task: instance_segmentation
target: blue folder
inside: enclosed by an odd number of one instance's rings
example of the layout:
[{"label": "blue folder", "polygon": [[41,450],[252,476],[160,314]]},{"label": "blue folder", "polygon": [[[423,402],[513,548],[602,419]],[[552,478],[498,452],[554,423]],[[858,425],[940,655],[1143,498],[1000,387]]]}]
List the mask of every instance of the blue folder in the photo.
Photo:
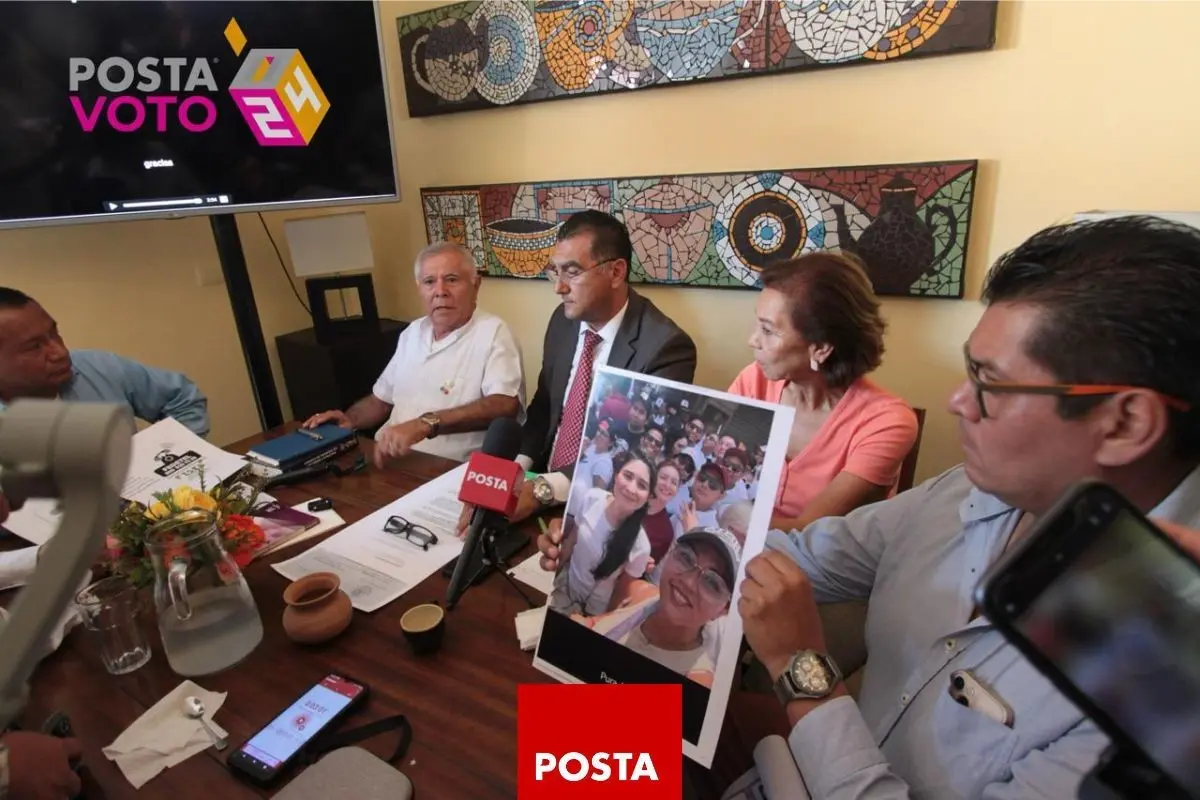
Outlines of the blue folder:
[{"label": "blue folder", "polygon": [[253,459],[269,466],[284,468],[292,464],[303,462],[308,458],[337,447],[347,439],[355,436],[355,430],[343,428],[333,423],[327,423],[312,429],[301,429],[277,438],[269,440],[253,447],[247,453]]}]

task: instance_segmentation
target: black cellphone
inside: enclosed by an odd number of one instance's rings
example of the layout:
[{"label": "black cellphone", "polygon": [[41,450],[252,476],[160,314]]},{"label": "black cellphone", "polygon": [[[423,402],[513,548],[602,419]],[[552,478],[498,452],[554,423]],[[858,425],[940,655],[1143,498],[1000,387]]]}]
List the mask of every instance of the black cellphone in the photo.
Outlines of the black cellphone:
[{"label": "black cellphone", "polygon": [[226,764],[233,773],[257,786],[268,787],[301,757],[321,733],[333,727],[366,702],[370,689],[364,684],[339,674],[329,674],[311,687],[270,722],[253,735],[227,758]]},{"label": "black cellphone", "polygon": [[317,512],[331,509],[333,506],[333,500],[326,498],[318,498],[309,502],[307,506],[308,511]]},{"label": "black cellphone", "polygon": [[1110,737],[1120,753],[1153,767],[1182,795],[1200,796],[1200,608],[1200,565],[1116,490],[1104,483],[1085,482],[1070,489],[1019,543],[987,572],[974,593],[979,609],[1022,654]]}]

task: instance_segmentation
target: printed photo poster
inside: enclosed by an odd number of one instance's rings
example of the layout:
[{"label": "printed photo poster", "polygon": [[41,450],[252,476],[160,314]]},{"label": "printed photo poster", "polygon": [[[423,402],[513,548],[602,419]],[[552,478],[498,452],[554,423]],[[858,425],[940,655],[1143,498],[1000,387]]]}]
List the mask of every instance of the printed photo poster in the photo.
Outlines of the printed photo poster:
[{"label": "printed photo poster", "polygon": [[763,549],[782,472],[794,412],[791,408],[603,366],[594,378],[580,449],[564,514],[561,554],[533,666],[565,683],[680,684],[683,694],[683,753],[704,767],[711,766],[738,661],[743,626],[736,607],[746,562]]}]

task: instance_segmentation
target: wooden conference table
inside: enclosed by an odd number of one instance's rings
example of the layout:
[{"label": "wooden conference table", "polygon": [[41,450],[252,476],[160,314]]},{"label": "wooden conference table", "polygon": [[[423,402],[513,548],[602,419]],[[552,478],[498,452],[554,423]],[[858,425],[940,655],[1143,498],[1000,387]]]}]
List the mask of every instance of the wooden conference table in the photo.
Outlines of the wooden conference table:
[{"label": "wooden conference table", "polygon": [[[233,778],[224,765],[225,756],[327,673],[341,671],[370,685],[371,700],[346,722],[343,730],[402,712],[413,726],[413,742],[398,767],[412,780],[418,797],[457,798],[513,798],[516,794],[516,704],[518,684],[551,682],[531,666],[532,653],[519,650],[513,617],[528,606],[499,574],[468,590],[448,616],[445,640],[439,652],[418,658],[411,653],[399,629],[400,616],[411,606],[434,599],[444,605],[448,581],[437,573],[372,615],[356,611],[350,629],[330,643],[310,648],[293,644],[282,632],[283,592],[289,582],[269,565],[293,557],[326,538],[322,535],[250,564],[245,573],[264,622],[264,640],[244,662],[222,673],[194,680],[205,689],[229,693],[215,720],[230,733],[230,746],[223,754],[211,749],[161,773],[137,792],[101,750],[150,707],[184,680],[170,671],[158,637],[152,607],[144,620],[154,652],[149,664],[126,676],[111,676],[103,669],[87,632],[78,626],[36,670],[22,724],[35,730],[55,710],[67,713],[84,747],[87,798],[131,798],[136,796],[235,799],[268,796],[274,791],[259,791]],[[344,478],[329,477],[269,491],[283,502],[293,505],[315,497],[328,497],[348,524],[354,522],[457,465],[453,461],[414,453],[381,471],[372,467]],[[395,746],[396,732],[389,732],[359,744],[383,758]],[[227,448],[240,453],[269,436],[254,436]],[[532,539],[517,559],[534,553]],[[369,458],[373,442],[360,441]],[[523,587],[540,601],[539,592]]]}]

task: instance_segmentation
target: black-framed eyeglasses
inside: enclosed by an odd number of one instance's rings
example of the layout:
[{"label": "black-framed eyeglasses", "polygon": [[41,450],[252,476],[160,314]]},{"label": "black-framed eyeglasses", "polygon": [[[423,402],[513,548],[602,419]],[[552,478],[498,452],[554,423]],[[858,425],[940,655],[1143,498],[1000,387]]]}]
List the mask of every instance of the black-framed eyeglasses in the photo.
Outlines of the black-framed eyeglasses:
[{"label": "black-framed eyeglasses", "polygon": [[599,261],[587,268],[574,264],[561,268],[551,263],[543,269],[543,276],[552,283],[556,283],[563,278],[568,284],[573,284],[586,274],[595,270],[604,265],[620,260],[619,258],[610,258]]},{"label": "black-framed eyeglasses", "polygon": [[435,545],[439,542],[437,536],[426,527],[413,523],[398,515],[393,515],[388,518],[384,526],[384,532],[394,535],[402,536],[410,542],[427,551],[430,545]]},{"label": "black-framed eyeglasses", "polygon": [[989,417],[985,401],[985,394],[1032,394],[1062,397],[1099,397],[1115,395],[1122,392],[1134,390],[1150,391],[1159,396],[1167,406],[1181,412],[1185,412],[1191,410],[1191,405],[1185,401],[1146,388],[1129,385],[1103,384],[1030,384],[1011,382],[985,382],[979,375],[980,365],[971,358],[968,346],[964,345],[963,349],[967,375],[975,391],[975,398],[982,420]]}]

